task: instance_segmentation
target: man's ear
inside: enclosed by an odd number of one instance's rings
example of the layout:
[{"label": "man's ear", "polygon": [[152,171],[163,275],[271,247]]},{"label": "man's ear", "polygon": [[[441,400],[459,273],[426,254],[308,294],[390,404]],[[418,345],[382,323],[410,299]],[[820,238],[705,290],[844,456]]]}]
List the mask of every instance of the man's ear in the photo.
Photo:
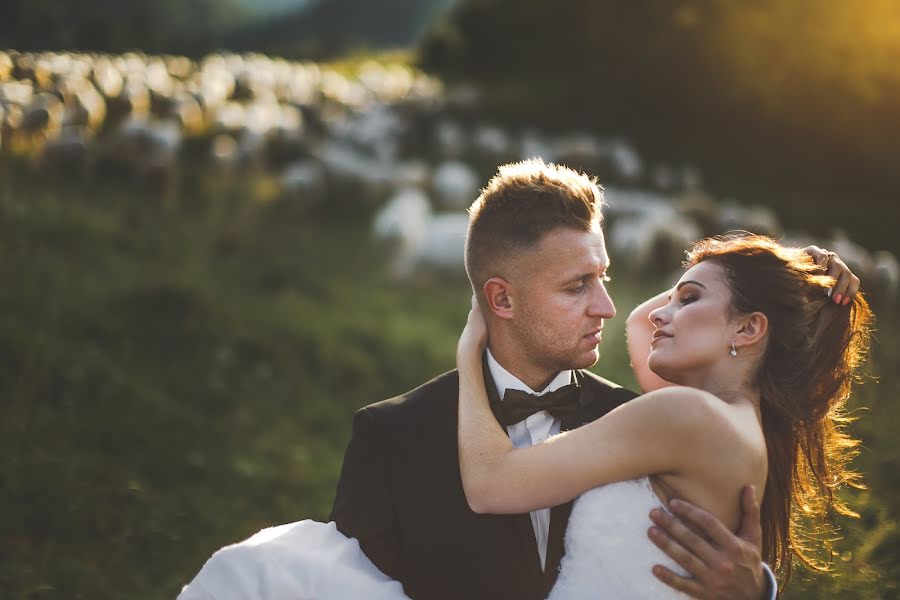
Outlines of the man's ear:
[{"label": "man's ear", "polygon": [[501,277],[492,277],[486,281],[483,287],[483,291],[487,305],[481,308],[490,314],[492,314],[502,319],[511,319],[513,315],[513,310],[512,287],[510,283]]},{"label": "man's ear", "polygon": [[754,312],[741,319],[741,325],[737,333],[735,343],[737,348],[754,346],[764,340],[768,329],[768,320],[765,314],[758,312]]}]

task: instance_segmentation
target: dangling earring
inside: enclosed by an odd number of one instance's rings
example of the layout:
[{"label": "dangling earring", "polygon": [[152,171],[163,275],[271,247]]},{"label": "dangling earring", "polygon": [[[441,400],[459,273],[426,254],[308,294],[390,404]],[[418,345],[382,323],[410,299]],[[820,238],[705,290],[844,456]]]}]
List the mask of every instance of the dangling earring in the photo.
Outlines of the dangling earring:
[{"label": "dangling earring", "polygon": [[732,357],[736,357],[737,355],[736,346],[735,348],[735,343],[733,340],[732,345],[732,347],[730,353],[730,354]]}]

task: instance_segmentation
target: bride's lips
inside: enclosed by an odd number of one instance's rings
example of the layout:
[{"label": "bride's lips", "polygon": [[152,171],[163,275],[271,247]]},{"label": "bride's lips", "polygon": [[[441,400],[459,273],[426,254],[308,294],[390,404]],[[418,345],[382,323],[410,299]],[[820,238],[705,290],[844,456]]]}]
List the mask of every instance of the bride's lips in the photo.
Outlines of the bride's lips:
[{"label": "bride's lips", "polygon": [[651,341],[651,345],[661,339],[674,337],[673,336],[661,330],[656,329],[653,333],[652,339]]}]

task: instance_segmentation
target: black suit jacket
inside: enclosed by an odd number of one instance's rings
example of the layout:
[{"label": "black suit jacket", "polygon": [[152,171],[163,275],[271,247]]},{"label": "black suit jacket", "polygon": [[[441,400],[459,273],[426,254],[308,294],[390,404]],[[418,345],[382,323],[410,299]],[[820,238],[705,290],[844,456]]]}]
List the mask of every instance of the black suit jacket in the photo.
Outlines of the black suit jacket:
[{"label": "black suit jacket", "polygon": [[[460,477],[457,438],[458,374],[452,370],[405,394],[360,409],[354,417],[352,437],[347,448],[331,516],[341,533],[358,539],[363,550],[382,571],[403,584],[406,594],[415,600],[543,600],[555,582],[563,552],[563,540],[572,502],[552,508],[546,564],[546,569],[542,571],[529,513],[503,516],[472,513],[466,501]],[[637,395],[586,371],[575,371],[581,390],[578,415],[562,424],[562,430],[573,428],[597,418]],[[493,406],[498,402],[496,390],[489,374],[485,379]]]}]

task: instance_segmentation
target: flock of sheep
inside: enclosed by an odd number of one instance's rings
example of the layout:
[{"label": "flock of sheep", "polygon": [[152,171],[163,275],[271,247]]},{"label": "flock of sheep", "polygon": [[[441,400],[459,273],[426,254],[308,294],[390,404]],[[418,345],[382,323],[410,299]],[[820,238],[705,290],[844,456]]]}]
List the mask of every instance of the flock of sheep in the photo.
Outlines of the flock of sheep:
[{"label": "flock of sheep", "polygon": [[213,54],[198,62],[184,57],[129,54],[115,56],[67,53],[24,53],[0,51],[0,151],[31,157],[41,169],[72,169],[88,172],[112,164],[146,183],[168,182],[186,145],[200,141],[210,161],[268,168],[313,155],[315,142],[350,114],[377,105],[437,96],[439,89],[434,81],[408,68],[371,63],[361,68],[357,77],[349,78],[333,69],[254,55]]},{"label": "flock of sheep", "polygon": [[[619,267],[638,272],[670,273],[692,240],[738,228],[763,233],[804,245],[813,241],[801,233],[785,231],[771,209],[716,200],[703,190],[700,172],[688,166],[648,165],[626,140],[584,133],[548,134],[533,130],[514,131],[482,119],[476,91],[463,89],[445,92],[437,81],[406,66],[365,62],[351,75],[323,65],[293,62],[259,55],[212,54],[198,61],[176,56],[118,55],[0,51],[0,153],[25,157],[41,172],[63,171],[88,176],[111,169],[143,185],[163,189],[172,186],[188,150],[207,164],[265,171],[275,177],[283,201],[312,206],[352,201],[374,211],[373,236],[393,245],[392,273],[402,279],[424,266],[461,270],[467,208],[498,164],[538,156],[547,161],[568,164],[597,175],[605,185],[607,244]],[[900,273],[897,258],[886,252],[870,252],[837,233],[833,239],[814,241],[837,252],[855,269],[877,302],[892,303],[897,299]]]}]

